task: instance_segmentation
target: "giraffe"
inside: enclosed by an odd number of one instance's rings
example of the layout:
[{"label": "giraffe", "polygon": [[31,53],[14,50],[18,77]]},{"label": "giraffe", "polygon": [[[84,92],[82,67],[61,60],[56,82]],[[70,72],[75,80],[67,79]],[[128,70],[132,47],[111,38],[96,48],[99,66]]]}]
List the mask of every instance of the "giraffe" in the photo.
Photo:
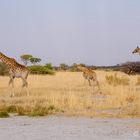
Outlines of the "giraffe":
[{"label": "giraffe", "polygon": [[84,79],[88,80],[89,86],[91,86],[91,81],[95,82],[93,81],[95,81],[97,85],[100,92],[101,94],[101,91],[99,83],[97,79],[97,75],[96,74],[92,69],[88,68],[78,65],[77,64],[77,69],[83,72],[83,75]]},{"label": "giraffe", "polygon": [[[7,67],[9,71],[9,76],[10,78],[9,83],[9,87],[12,83],[12,88],[14,88],[14,78],[21,78],[23,83],[22,86],[20,93],[20,95],[24,87],[26,87],[27,95],[29,95],[28,86],[27,79],[29,72],[28,68],[23,65],[19,64],[14,58],[7,57],[6,55],[1,52],[0,53],[0,59]],[[13,94],[11,91],[11,97],[15,95],[13,91]]]},{"label": "giraffe", "polygon": [[138,53],[140,56],[140,49],[138,45],[137,48],[131,53],[135,54],[133,53]]}]

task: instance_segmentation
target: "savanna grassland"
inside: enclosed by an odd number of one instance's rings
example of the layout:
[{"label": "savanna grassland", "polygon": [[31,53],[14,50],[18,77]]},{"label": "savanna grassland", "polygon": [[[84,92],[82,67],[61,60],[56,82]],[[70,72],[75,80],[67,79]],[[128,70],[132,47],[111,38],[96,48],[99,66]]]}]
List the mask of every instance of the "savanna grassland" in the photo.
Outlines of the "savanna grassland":
[{"label": "savanna grassland", "polygon": [[10,95],[10,89],[8,86],[9,77],[5,76],[0,76],[0,116],[8,116],[9,113],[15,113],[19,115],[38,116],[45,116],[51,114],[56,114],[72,116],[77,116],[100,117],[140,117],[140,76],[136,75],[132,76],[129,76],[123,73],[119,72],[114,72],[96,71],[99,82],[101,88],[102,94],[100,94],[97,87],[95,83],[90,87],[87,80],[86,82],[83,77],[81,72],[56,72],[55,75],[29,75],[28,80],[29,84],[30,96],[26,96],[25,89],[22,93],[22,95],[19,95],[20,87],[22,83],[20,79],[15,79],[15,90],[16,96],[11,98]]}]

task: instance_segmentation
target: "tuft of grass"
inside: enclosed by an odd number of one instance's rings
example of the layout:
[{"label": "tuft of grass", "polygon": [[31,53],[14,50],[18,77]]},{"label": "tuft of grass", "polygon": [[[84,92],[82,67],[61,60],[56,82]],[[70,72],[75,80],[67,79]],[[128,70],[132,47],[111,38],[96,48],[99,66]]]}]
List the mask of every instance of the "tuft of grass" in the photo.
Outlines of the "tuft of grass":
[{"label": "tuft of grass", "polygon": [[7,111],[1,111],[0,114],[0,118],[5,118],[9,117],[9,115]]},{"label": "tuft of grass", "polygon": [[29,114],[29,116],[34,116],[32,117],[39,116],[46,116],[50,114],[52,114],[58,111],[59,110],[54,107],[56,106],[51,105],[47,107],[48,106],[43,106],[38,104],[37,103]]},{"label": "tuft of grass", "polygon": [[17,106],[17,110],[16,111],[19,116],[23,116],[27,114],[26,113],[25,109],[21,106]]},{"label": "tuft of grass", "polygon": [[39,105],[36,105],[29,114],[29,116],[35,117],[38,116],[44,116],[48,115],[48,109],[47,111],[46,107],[43,107]]},{"label": "tuft of grass", "polygon": [[51,105],[47,107],[49,114],[52,114],[59,111],[59,109],[58,109],[53,105]]},{"label": "tuft of grass", "polygon": [[136,99],[137,98],[133,95],[130,95],[126,97],[126,101],[129,103],[133,103]]},{"label": "tuft of grass", "polygon": [[133,117],[138,116],[140,117],[140,110],[139,109],[140,105],[138,104],[134,105],[132,105],[127,107],[123,109],[123,112],[125,115]]},{"label": "tuft of grass", "polygon": [[7,107],[6,106],[6,111],[10,113],[16,113],[17,111],[17,107],[15,105],[11,105]]},{"label": "tuft of grass", "polygon": [[138,85],[139,87],[140,83],[140,76],[139,78],[138,76],[136,85]]},{"label": "tuft of grass", "polygon": [[105,77],[108,84],[111,85],[116,86],[121,85],[126,86],[124,85],[129,85],[130,80],[128,79],[130,78],[122,77],[121,78],[116,75],[118,74],[113,74],[115,75],[107,76]]},{"label": "tuft of grass", "polygon": [[16,113],[20,116],[22,116],[26,114],[26,112],[22,106],[15,105],[11,105],[6,107],[5,106],[5,110],[9,113]]}]

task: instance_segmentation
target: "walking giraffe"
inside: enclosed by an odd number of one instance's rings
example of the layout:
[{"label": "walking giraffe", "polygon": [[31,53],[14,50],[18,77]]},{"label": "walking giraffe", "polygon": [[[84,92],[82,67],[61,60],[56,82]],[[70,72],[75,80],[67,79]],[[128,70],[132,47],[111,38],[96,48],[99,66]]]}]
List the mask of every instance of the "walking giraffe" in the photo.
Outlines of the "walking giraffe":
[{"label": "walking giraffe", "polygon": [[[12,88],[14,88],[14,78],[21,78],[23,83],[22,86],[20,93],[21,93],[24,87],[26,87],[27,95],[29,95],[28,86],[27,79],[29,72],[28,68],[23,65],[19,64],[15,59],[7,57],[7,56],[0,52],[0,59],[7,67],[9,71],[10,80],[9,81],[9,87],[11,83],[12,84]],[[11,92],[11,96],[14,96],[15,95],[14,92]]]},{"label": "walking giraffe", "polygon": [[90,87],[91,85],[91,81],[95,82],[93,81],[95,81],[97,85],[100,92],[101,94],[101,91],[99,83],[97,79],[97,76],[95,72],[91,69],[78,65],[77,64],[77,68],[84,73],[83,74],[84,79],[88,80],[89,84]]},{"label": "walking giraffe", "polygon": [[135,54],[133,53],[138,53],[140,56],[140,49],[138,45],[137,48],[131,53]]}]

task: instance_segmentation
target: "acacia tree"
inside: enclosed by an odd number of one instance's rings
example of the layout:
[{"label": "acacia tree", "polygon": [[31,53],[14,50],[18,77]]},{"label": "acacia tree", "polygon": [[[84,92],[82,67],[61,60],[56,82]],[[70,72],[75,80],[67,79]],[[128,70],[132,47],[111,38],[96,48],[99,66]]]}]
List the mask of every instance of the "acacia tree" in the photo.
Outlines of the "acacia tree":
[{"label": "acacia tree", "polygon": [[24,54],[20,56],[21,59],[26,66],[30,61],[30,58],[34,57],[33,56],[29,54]]},{"label": "acacia tree", "polygon": [[35,65],[35,64],[40,62],[42,60],[40,58],[32,57],[29,59],[32,64]]}]

